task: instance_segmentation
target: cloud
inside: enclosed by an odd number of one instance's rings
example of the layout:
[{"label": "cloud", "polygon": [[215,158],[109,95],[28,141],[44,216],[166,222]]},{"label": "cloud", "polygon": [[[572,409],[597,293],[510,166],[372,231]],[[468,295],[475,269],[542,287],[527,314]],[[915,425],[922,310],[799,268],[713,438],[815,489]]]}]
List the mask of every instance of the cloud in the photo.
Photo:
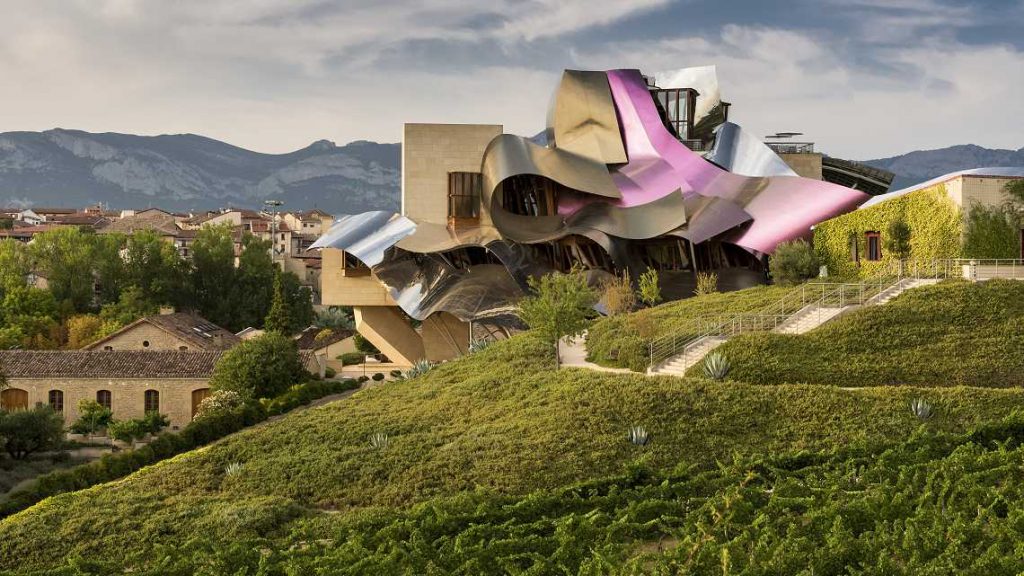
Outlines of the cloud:
[{"label": "cloud", "polygon": [[935,147],[971,141],[988,146],[1020,147],[1019,126],[1005,119],[1022,117],[1022,54],[1013,44],[959,40],[957,31],[999,19],[975,7],[951,6],[936,0],[807,0],[793,9],[819,18],[790,27],[734,23],[741,8],[695,26],[691,17],[711,14],[711,4],[662,0],[501,0],[473,3],[457,0],[220,0],[169,2],[162,0],[17,0],[0,21],[0,127],[29,130],[62,127],[149,134],[196,132],[262,151],[288,151],[317,139],[398,141],[404,121],[503,123],[508,131],[530,135],[541,127],[549,98],[563,67],[593,68],[638,67],[651,71],[717,63],[724,97],[734,103],[733,117],[757,132],[804,130],[828,152],[851,157],[881,156],[917,147]]}]

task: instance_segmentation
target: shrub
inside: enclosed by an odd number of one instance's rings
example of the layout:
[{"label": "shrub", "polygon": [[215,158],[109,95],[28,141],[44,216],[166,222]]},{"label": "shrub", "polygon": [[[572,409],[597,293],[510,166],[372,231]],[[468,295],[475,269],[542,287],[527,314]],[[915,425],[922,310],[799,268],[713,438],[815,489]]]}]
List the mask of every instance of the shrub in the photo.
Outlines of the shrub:
[{"label": "shrub", "polygon": [[357,332],[353,336],[353,342],[356,349],[362,355],[370,355],[379,354],[380,352],[376,347],[363,336]]},{"label": "shrub", "polygon": [[34,452],[48,450],[60,446],[63,439],[63,418],[48,406],[38,404],[34,409],[0,413],[0,440],[8,454],[15,460],[23,460]]},{"label": "shrub", "polygon": [[154,435],[158,434],[169,425],[169,420],[167,416],[154,411],[149,411],[142,420],[146,432]]},{"label": "shrub", "polygon": [[639,446],[645,446],[649,441],[649,434],[643,426],[635,426],[629,429],[628,440],[633,444]]},{"label": "shrub", "polygon": [[395,369],[390,371],[390,376],[397,379],[403,377],[403,374],[401,370]]},{"label": "shrub", "polygon": [[614,316],[631,311],[636,305],[637,298],[627,273],[625,271],[620,275],[613,276],[604,282],[602,298],[607,315]]},{"label": "shrub", "polygon": [[333,379],[337,374],[336,370],[334,368],[328,367],[327,367],[324,374],[326,378],[331,379]]},{"label": "shrub", "polygon": [[474,353],[479,352],[487,348],[491,344],[492,340],[484,339],[477,339],[475,338],[470,341],[468,348],[468,353]]},{"label": "shrub", "polygon": [[924,421],[930,419],[932,415],[932,405],[922,399],[918,398],[911,401],[911,409],[914,415],[920,420]]},{"label": "shrub", "polygon": [[70,431],[78,434],[91,435],[95,434],[100,430],[106,427],[112,419],[112,411],[104,407],[97,402],[92,400],[84,399],[79,402],[78,407],[79,417],[70,427]]},{"label": "shrub", "polygon": [[731,368],[730,363],[726,357],[719,352],[712,351],[704,359],[703,366],[703,370],[705,377],[718,381],[724,380],[727,376]]},{"label": "shrub", "polygon": [[355,365],[363,363],[365,359],[365,355],[361,352],[350,352],[348,353],[344,353],[337,357],[337,359],[341,360],[343,366]]},{"label": "shrub", "polygon": [[302,379],[305,372],[300,360],[296,343],[290,338],[279,333],[269,332],[256,338],[242,342],[225,353],[218,361],[210,382],[211,388],[215,390],[231,390],[239,393],[245,398],[269,398],[284,393],[288,388]]},{"label": "shrub", "polygon": [[413,364],[404,374],[404,378],[409,379],[424,375],[432,369],[434,365],[426,359],[420,359]]},{"label": "shrub", "polygon": [[293,386],[289,391],[271,400],[264,401],[267,414],[272,416],[282,414],[321,398],[354,389],[358,387],[356,381],[349,379],[338,381],[315,381]]},{"label": "shrub", "polygon": [[372,379],[373,380],[378,382],[384,380],[385,377],[383,373],[377,373],[373,374]]},{"label": "shrub", "polygon": [[203,399],[197,408],[195,419],[200,419],[220,416],[226,413],[237,409],[244,403],[244,399],[241,394],[232,390],[215,390],[210,395]]},{"label": "shrub", "polygon": [[378,432],[373,434],[372,434],[369,441],[372,448],[379,450],[386,449],[390,442],[388,435],[383,433]]},{"label": "shrub", "polygon": [[648,268],[648,270],[641,274],[638,281],[638,294],[641,301],[648,307],[658,304],[662,300],[660,289],[658,272],[653,268]]},{"label": "shrub", "polygon": [[357,378],[357,382],[361,384],[367,382],[369,379],[369,377],[362,375]]},{"label": "shrub", "polygon": [[779,244],[770,258],[770,269],[775,280],[782,284],[795,284],[817,276],[819,272],[819,261],[813,248],[803,240],[796,240]]},{"label": "shrub", "polygon": [[714,272],[698,272],[696,276],[696,285],[693,293],[697,296],[710,295],[718,292],[718,274]]},{"label": "shrub", "polygon": [[124,442],[129,443],[135,440],[143,438],[148,432],[148,428],[147,424],[144,420],[136,419],[131,420],[111,421],[108,427],[108,432],[111,438]]}]

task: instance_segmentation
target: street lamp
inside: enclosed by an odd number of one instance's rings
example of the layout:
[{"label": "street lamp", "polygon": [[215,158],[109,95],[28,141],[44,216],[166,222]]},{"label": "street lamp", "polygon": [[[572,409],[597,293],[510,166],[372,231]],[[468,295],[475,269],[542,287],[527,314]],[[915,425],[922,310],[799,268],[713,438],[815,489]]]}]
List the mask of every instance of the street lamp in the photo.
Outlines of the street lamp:
[{"label": "street lamp", "polygon": [[277,226],[276,228],[276,223],[278,212],[278,208],[284,204],[284,202],[280,200],[266,200],[262,203],[271,209],[271,256],[273,261],[277,253],[275,246],[277,241],[276,236]]}]

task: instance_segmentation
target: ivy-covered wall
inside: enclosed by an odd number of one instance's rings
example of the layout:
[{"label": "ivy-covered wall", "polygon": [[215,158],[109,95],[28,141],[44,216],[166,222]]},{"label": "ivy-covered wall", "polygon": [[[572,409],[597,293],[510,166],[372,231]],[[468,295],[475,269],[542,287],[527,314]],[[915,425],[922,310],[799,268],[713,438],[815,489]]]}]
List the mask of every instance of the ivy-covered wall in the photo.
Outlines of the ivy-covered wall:
[{"label": "ivy-covered wall", "polygon": [[[852,212],[821,223],[814,229],[814,245],[822,264],[827,265],[830,276],[853,277],[869,277],[896,260],[884,247],[889,226],[893,221],[904,220],[911,229],[911,259],[956,258],[961,256],[961,242],[963,231],[963,221],[960,208],[947,196],[944,183],[883,202],[869,208]],[[866,235],[869,230],[881,232],[882,261],[868,261]],[[860,259],[859,266],[851,257],[851,237],[856,237]]]}]

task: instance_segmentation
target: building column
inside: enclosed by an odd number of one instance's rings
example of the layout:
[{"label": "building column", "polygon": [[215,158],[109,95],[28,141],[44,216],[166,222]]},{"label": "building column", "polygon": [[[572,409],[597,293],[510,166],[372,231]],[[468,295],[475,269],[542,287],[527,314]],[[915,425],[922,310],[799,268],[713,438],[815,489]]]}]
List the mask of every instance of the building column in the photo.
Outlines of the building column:
[{"label": "building column", "polygon": [[423,340],[418,332],[414,330],[397,306],[357,306],[353,307],[356,330],[386,356],[392,363],[404,366],[412,366],[416,361],[426,358]]}]

